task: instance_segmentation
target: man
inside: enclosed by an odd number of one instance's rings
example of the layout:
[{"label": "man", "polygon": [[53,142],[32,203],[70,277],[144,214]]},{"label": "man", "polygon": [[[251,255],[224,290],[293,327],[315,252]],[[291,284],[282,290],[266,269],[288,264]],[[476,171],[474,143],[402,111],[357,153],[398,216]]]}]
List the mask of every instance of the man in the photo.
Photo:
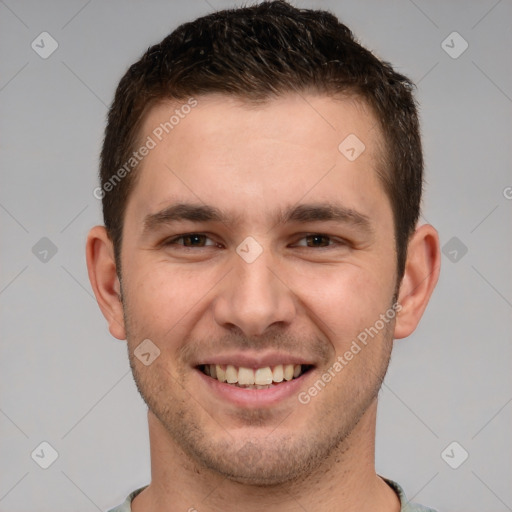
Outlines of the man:
[{"label": "man", "polygon": [[438,235],[431,225],[418,226],[423,164],[417,115],[410,81],[356,43],[350,31],[328,12],[296,9],[281,0],[235,10],[221,11],[181,26],[151,49],[121,79],[110,111],[101,158],[101,185],[95,193],[102,198],[105,225],[92,228],[87,241],[87,261],[91,285],[114,338],[126,339],[135,382],[148,407],[152,476],[150,485],[131,494],[116,511],[359,511],[389,512],[431,510],[408,502],[400,486],[375,474],[374,455],[377,395],[388,366],[394,339],[409,336],[418,324],[437,281],[440,261]]}]

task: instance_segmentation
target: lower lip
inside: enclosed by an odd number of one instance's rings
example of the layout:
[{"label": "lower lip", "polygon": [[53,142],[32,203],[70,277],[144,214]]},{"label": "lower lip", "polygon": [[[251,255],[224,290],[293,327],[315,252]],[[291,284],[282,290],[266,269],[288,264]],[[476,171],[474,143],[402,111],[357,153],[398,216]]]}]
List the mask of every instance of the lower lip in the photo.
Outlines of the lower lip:
[{"label": "lower lip", "polygon": [[311,369],[301,376],[290,381],[285,381],[269,388],[257,389],[242,388],[235,385],[220,382],[218,380],[208,376],[198,369],[195,369],[199,376],[212,392],[224,400],[230,402],[236,406],[241,407],[250,408],[269,407],[274,406],[292,396],[297,396],[304,384],[305,379],[312,373]]}]

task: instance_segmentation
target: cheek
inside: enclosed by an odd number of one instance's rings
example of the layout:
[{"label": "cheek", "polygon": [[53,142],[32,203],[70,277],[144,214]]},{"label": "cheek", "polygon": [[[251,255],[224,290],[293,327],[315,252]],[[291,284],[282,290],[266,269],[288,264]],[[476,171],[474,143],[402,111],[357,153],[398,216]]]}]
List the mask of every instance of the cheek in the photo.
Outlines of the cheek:
[{"label": "cheek", "polygon": [[196,315],[208,298],[208,291],[214,289],[216,283],[222,276],[219,272],[212,268],[200,271],[196,268],[177,268],[164,259],[141,259],[132,261],[133,263],[127,271],[125,294],[127,298],[127,304],[130,315],[138,327],[148,329],[156,336],[164,335],[176,327],[178,323],[182,321],[186,322],[192,316]]},{"label": "cheek", "polygon": [[393,274],[380,272],[375,269],[366,269],[359,266],[346,264],[320,272],[312,273],[303,273],[296,278],[294,290],[303,305],[309,312],[313,313],[312,318],[319,318],[317,324],[331,340],[340,340],[340,344],[350,343],[350,340],[366,328],[374,324],[380,317],[389,308],[394,288]]}]

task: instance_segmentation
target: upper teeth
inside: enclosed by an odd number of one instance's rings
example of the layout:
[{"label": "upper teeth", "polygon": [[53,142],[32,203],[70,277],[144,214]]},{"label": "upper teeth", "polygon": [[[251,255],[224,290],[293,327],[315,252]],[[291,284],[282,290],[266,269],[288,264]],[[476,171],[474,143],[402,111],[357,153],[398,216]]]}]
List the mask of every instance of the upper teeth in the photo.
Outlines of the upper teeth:
[{"label": "upper teeth", "polygon": [[278,365],[273,367],[269,366],[255,369],[242,367],[236,367],[232,365],[218,365],[210,364],[204,366],[205,373],[221,382],[226,382],[231,384],[250,385],[269,385],[273,382],[278,383],[284,380],[288,381],[300,376],[302,368],[300,364],[295,364]]}]

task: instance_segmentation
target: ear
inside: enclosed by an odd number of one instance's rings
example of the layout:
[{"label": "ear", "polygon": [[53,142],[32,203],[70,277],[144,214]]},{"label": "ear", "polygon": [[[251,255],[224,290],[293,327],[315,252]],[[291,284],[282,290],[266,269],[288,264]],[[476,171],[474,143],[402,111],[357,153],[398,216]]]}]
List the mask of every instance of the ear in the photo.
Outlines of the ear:
[{"label": "ear", "polygon": [[397,312],[394,334],[394,337],[398,339],[407,337],[415,330],[422,316],[438,280],[441,260],[439,238],[436,230],[430,225],[426,224],[418,228],[409,241],[404,275],[400,287],[398,301],[401,307]]},{"label": "ear", "polygon": [[113,246],[104,226],[96,226],[89,231],[86,246],[86,256],[89,279],[91,284],[99,306],[109,325],[109,331],[116,338],[122,340],[126,339],[126,335],[123,312],[123,306],[121,300],[121,287],[117,274]]}]

